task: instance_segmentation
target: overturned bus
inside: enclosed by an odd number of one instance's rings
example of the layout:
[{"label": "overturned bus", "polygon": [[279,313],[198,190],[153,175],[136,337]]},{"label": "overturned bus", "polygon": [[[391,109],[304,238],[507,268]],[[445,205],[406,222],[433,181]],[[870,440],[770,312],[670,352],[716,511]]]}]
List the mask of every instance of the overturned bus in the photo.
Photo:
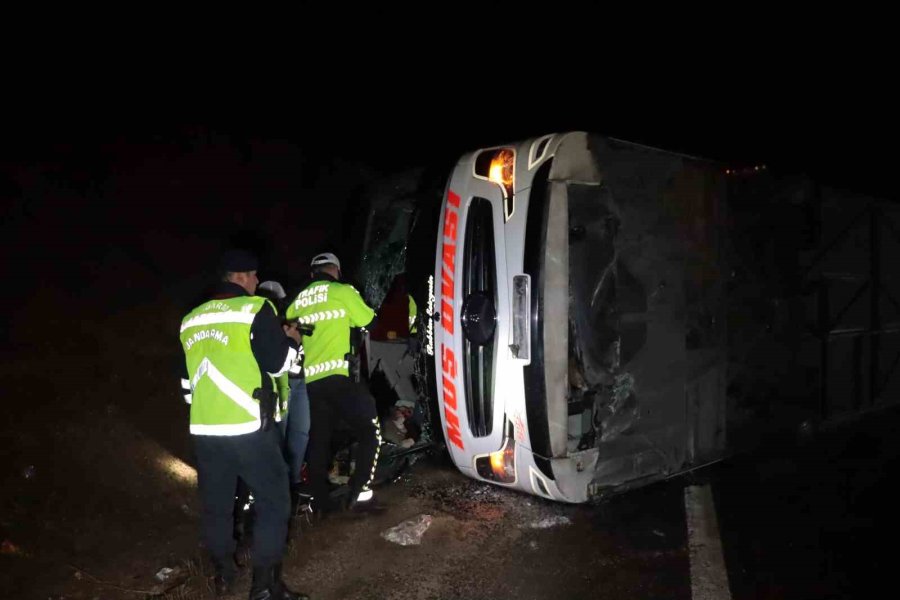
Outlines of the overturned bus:
[{"label": "overturned bus", "polygon": [[421,354],[418,385],[434,430],[456,466],[467,476],[554,500],[579,504],[718,461],[738,447],[753,448],[767,431],[804,426],[884,406],[900,396],[894,372],[900,352],[900,291],[895,280],[881,276],[883,257],[900,257],[896,210],[873,199],[822,188],[802,178],[778,178],[760,167],[733,170],[712,162],[587,133],[573,131],[475,151],[458,159],[439,198],[410,184],[403,194],[381,194],[371,213],[391,226],[378,252],[370,223],[361,271],[369,300],[378,306],[389,275],[403,272],[419,308]]}]

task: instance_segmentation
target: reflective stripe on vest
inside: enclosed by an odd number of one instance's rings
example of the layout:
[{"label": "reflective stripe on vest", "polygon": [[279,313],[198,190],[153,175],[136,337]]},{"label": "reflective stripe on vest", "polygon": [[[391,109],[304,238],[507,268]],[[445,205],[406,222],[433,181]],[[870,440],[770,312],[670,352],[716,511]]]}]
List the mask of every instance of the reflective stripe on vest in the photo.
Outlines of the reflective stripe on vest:
[{"label": "reflective stripe on vest", "polygon": [[340,369],[348,369],[348,361],[344,360],[332,360],[305,367],[307,376],[313,376]]},{"label": "reflective stripe on vest", "polygon": [[205,374],[218,389],[246,411],[254,420],[238,424],[190,424],[190,430],[191,434],[208,435],[239,435],[253,432],[259,429],[261,422],[259,412],[259,404],[216,368],[208,359],[204,359],[191,381],[191,386],[193,390]]},{"label": "reflective stripe on vest", "polygon": [[329,320],[337,318],[342,318],[346,316],[346,309],[337,309],[335,310],[328,310],[312,313],[306,316],[298,317],[298,322],[305,324],[312,324],[320,321]]},{"label": "reflective stripe on vest", "polygon": [[311,336],[304,336],[303,341],[305,356],[304,374],[308,383],[330,376],[349,376],[347,356],[350,351],[350,329],[368,325],[374,316],[374,312],[365,302],[357,290],[351,285],[333,281],[315,280],[299,293],[287,310],[288,319],[297,319],[300,323],[313,325],[315,329]]},{"label": "reflective stripe on vest", "polygon": [[198,315],[182,323],[180,332],[184,332],[186,329],[197,326],[232,323],[252,324],[256,313],[252,313],[243,311],[227,311],[229,312],[211,313],[207,313]]},{"label": "reflective stripe on vest", "polygon": [[198,307],[182,320],[180,336],[191,377],[189,388],[191,404],[191,434],[228,436],[247,434],[258,430],[260,425],[260,403],[252,397],[254,390],[261,386],[259,366],[253,354],[251,343],[251,327],[256,315],[267,302],[263,297],[242,296],[210,301]]}]

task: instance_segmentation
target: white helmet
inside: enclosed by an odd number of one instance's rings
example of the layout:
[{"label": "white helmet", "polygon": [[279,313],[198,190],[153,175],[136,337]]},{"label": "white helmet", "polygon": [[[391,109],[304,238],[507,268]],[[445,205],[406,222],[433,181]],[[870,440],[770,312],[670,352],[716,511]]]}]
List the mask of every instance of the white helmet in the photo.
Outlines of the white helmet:
[{"label": "white helmet", "polygon": [[311,262],[310,266],[314,268],[319,266],[327,264],[331,264],[335,265],[339,269],[341,268],[339,259],[332,253],[324,252],[326,253],[321,253],[314,256]]},{"label": "white helmet", "polygon": [[281,300],[286,297],[286,293],[282,286],[279,282],[273,280],[269,280],[259,284],[258,287],[259,290],[265,290],[271,293],[276,299]]}]

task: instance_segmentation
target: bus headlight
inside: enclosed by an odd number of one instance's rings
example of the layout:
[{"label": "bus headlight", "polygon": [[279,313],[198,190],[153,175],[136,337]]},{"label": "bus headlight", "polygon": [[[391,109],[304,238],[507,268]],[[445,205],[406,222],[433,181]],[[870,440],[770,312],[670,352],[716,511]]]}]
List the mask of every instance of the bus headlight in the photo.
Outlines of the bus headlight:
[{"label": "bus headlight", "polygon": [[494,154],[490,162],[488,177],[491,181],[501,184],[507,192],[507,195],[512,195],[514,179],[514,152],[509,149],[501,149]]},{"label": "bus headlight", "polygon": [[500,450],[476,457],[475,462],[476,472],[485,479],[499,483],[512,483],[516,482],[515,459],[515,442],[512,425],[507,421],[507,434],[503,445]]},{"label": "bus headlight", "polygon": [[499,185],[503,192],[504,204],[504,223],[510,219],[515,209],[514,191],[515,187],[515,151],[511,148],[499,148],[481,152],[476,158],[474,168],[475,175],[479,176]]}]

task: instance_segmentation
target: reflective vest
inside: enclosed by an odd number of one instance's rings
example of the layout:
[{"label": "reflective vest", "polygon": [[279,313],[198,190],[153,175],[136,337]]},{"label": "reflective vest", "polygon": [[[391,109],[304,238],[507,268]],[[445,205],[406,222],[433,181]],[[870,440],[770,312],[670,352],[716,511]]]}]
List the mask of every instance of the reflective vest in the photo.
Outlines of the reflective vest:
[{"label": "reflective vest", "polygon": [[191,434],[229,436],[250,433],[258,430],[260,426],[259,402],[252,397],[254,390],[262,385],[259,365],[252,352],[250,331],[255,316],[268,300],[253,296],[239,296],[232,298],[208,301],[192,311],[182,320],[180,338],[185,355],[191,391],[190,430]]},{"label": "reflective vest", "polygon": [[288,414],[290,393],[289,380],[289,376],[288,371],[276,377],[273,377],[279,399],[275,416],[275,420],[279,422],[287,418]]},{"label": "reflective vest", "polygon": [[314,325],[313,336],[303,336],[304,360],[304,372],[307,384],[332,375],[349,376],[346,354],[350,351],[350,328],[367,326],[371,322],[375,314],[352,285],[326,280],[318,280],[311,283],[301,291],[287,309],[286,317],[290,320],[297,319],[300,323]]},{"label": "reflective vest", "polygon": [[408,294],[408,311],[409,325],[408,330],[411,337],[417,333],[417,326],[416,322],[417,316],[417,305],[413,299],[412,295]]}]

